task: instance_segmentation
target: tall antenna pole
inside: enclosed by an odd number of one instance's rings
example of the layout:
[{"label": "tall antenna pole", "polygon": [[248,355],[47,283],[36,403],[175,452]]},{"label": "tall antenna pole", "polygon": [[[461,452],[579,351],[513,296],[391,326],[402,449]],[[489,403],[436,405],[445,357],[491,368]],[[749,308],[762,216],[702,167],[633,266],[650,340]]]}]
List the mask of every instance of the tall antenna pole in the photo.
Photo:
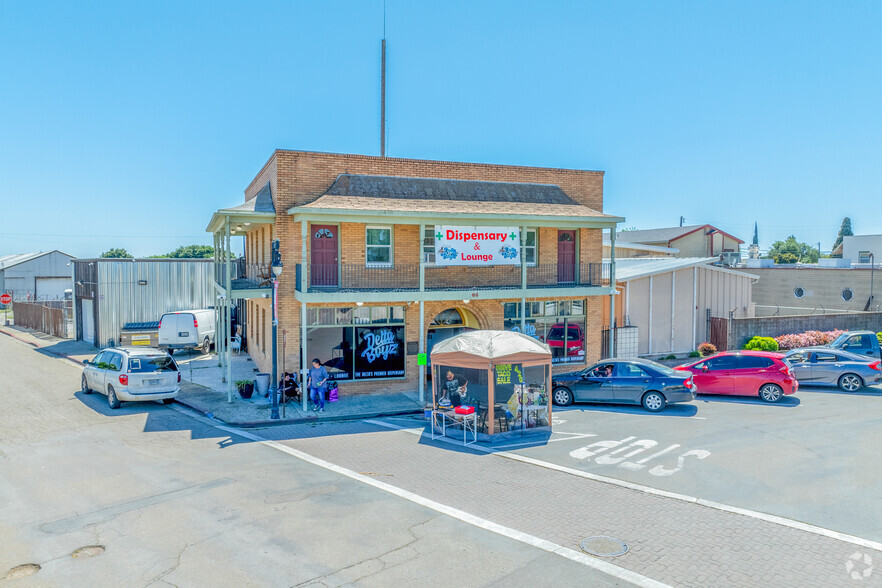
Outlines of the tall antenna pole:
[{"label": "tall antenna pole", "polygon": [[381,105],[381,146],[380,153],[381,157],[385,157],[385,128],[386,118],[385,111],[386,101],[385,97],[386,75],[386,41],[384,37],[381,45],[382,49],[381,50]]}]

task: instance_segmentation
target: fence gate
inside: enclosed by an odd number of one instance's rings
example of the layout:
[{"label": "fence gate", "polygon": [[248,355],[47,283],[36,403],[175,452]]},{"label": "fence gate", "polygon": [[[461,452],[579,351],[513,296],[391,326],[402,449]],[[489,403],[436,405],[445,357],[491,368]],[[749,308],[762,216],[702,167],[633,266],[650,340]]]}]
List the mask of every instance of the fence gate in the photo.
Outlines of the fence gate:
[{"label": "fence gate", "polygon": [[726,351],[728,348],[728,319],[717,317],[709,317],[709,342],[716,347],[717,351]]},{"label": "fence gate", "polygon": [[[609,343],[610,343],[610,330],[607,326],[601,330],[601,359],[611,358]],[[615,332],[614,335],[615,338]]]}]

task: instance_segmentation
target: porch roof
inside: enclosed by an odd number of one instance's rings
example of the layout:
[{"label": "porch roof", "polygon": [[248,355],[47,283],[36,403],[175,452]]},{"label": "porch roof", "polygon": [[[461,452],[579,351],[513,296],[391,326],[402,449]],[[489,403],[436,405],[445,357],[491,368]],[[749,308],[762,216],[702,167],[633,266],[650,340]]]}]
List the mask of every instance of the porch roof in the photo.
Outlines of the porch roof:
[{"label": "porch roof", "polygon": [[559,226],[584,226],[611,227],[625,220],[621,217],[604,214],[574,201],[557,185],[496,182],[341,174],[324,195],[311,203],[290,208],[287,213],[298,217],[311,218],[348,216],[374,223],[379,219],[400,224],[409,224],[450,222],[452,214],[463,220],[470,219],[487,224],[510,224],[514,221],[545,222]]},{"label": "porch roof", "polygon": [[[220,209],[214,213],[206,231],[212,233],[222,230],[227,216],[235,223],[252,223],[259,224],[274,223],[276,214],[272,198],[269,181],[255,196],[244,203],[230,208]],[[231,228],[231,235],[243,234],[247,231]]]}]

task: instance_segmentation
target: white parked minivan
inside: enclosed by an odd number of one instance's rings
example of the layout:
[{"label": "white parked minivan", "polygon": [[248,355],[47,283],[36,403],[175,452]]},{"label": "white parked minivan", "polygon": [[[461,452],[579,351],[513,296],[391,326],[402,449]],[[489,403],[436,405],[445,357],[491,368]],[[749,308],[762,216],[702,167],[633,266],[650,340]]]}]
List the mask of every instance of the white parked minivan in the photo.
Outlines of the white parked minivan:
[{"label": "white parked minivan", "polygon": [[158,339],[158,347],[171,353],[176,349],[200,349],[207,354],[215,340],[215,310],[202,309],[202,310],[178,311],[164,314],[160,319]]},{"label": "white parked minivan", "polygon": [[107,395],[108,404],[111,409],[117,409],[122,401],[146,401],[161,400],[167,404],[180,393],[181,375],[175,362],[167,353],[153,348],[134,348],[122,347],[103,349],[93,360],[84,362],[84,368],[81,381],[81,392],[87,394],[96,391]]}]

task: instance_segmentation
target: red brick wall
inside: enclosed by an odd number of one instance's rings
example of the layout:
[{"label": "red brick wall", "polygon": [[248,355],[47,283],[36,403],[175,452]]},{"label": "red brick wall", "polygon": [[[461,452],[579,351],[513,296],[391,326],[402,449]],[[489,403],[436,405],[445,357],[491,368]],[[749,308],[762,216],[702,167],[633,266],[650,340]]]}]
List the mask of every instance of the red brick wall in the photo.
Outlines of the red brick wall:
[{"label": "red brick wall", "polygon": [[[388,158],[359,155],[303,152],[277,150],[245,191],[246,200],[251,198],[270,181],[276,210],[275,237],[280,239],[281,254],[286,266],[279,283],[279,349],[281,354],[283,331],[287,331],[286,365],[291,372],[299,362],[301,304],[295,298],[295,265],[301,261],[300,223],[293,223],[287,213],[289,208],[316,200],[331,186],[340,173],[553,184],[560,186],[574,201],[602,212],[603,172],[593,171]],[[340,383],[340,391],[345,394],[414,390],[418,387],[416,355],[407,357],[407,378],[403,380]],[[418,265],[421,248],[419,225],[395,225],[394,230],[393,249],[395,265]],[[364,265],[365,256],[364,223],[340,223],[340,264]],[[600,356],[600,300],[594,296],[587,301],[587,359],[592,361]],[[480,320],[482,328],[502,329],[502,306],[499,300],[474,300],[466,308]],[[601,258],[601,231],[597,229],[580,229],[579,263],[599,262]],[[538,263],[557,264],[557,228],[541,227],[538,234]],[[265,263],[269,261],[270,232],[256,229],[249,232],[249,253]],[[411,304],[406,311],[407,341],[419,341],[419,304]],[[426,303],[426,328],[437,312],[456,305],[450,302]],[[249,338],[249,348],[259,368],[266,371],[271,364],[268,356],[253,351],[259,347]],[[480,280],[481,271],[477,268],[459,268],[451,271],[474,273],[469,279]],[[269,308],[269,301],[252,301],[256,306]],[[406,305],[407,298],[384,305]],[[558,366],[555,371],[570,370],[572,366]],[[272,348],[267,336],[267,350]]]}]

